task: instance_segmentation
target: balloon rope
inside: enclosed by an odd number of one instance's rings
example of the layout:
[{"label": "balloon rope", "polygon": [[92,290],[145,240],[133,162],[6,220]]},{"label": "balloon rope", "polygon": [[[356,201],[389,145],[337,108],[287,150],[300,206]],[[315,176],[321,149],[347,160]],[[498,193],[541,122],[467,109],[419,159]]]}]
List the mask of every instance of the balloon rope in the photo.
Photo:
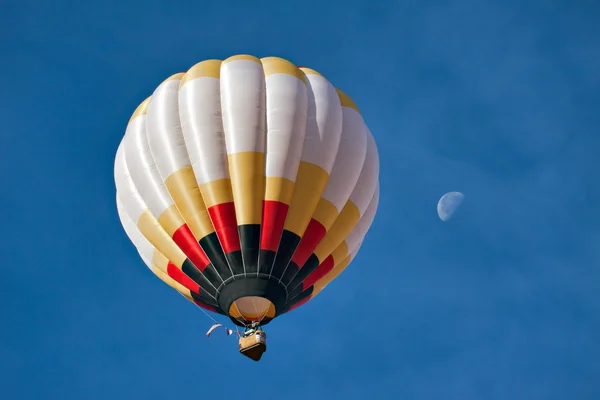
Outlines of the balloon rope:
[{"label": "balloon rope", "polygon": [[[269,307],[266,307],[264,312],[258,321],[259,325],[265,317],[269,310]],[[255,312],[257,316],[259,315],[257,306],[254,299],[252,299],[253,307],[254,305]]]},{"label": "balloon rope", "polygon": [[[216,324],[220,324],[217,320],[205,311],[202,307],[198,306],[197,306],[202,312]],[[238,327],[236,325],[235,329],[238,336],[240,335]],[[230,328],[222,324],[221,324],[228,332]]]},{"label": "balloon rope", "polygon": [[202,307],[198,306],[199,309],[209,318],[215,323],[219,323],[216,319],[207,313]]},{"label": "balloon rope", "polygon": [[246,325],[243,319],[242,313],[240,311],[236,303],[234,302],[233,304],[235,307],[237,311],[240,316],[241,317],[236,317],[236,320],[246,327]]}]

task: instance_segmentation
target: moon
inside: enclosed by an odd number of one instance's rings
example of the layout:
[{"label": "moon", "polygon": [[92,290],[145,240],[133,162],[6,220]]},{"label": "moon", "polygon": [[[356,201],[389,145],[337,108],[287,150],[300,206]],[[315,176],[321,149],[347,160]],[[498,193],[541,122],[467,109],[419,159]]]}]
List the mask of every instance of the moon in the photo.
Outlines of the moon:
[{"label": "moon", "polygon": [[439,218],[443,221],[448,221],[453,215],[464,199],[464,195],[462,193],[454,191],[455,192],[449,192],[443,195],[438,202],[437,206],[437,210]]}]

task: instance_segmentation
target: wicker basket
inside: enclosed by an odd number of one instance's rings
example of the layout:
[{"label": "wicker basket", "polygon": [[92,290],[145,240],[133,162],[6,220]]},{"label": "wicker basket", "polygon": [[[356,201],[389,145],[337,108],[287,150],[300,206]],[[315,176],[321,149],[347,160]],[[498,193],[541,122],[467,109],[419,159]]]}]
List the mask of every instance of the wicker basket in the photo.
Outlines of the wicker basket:
[{"label": "wicker basket", "polygon": [[255,361],[259,361],[266,350],[266,336],[265,332],[261,330],[256,330],[252,335],[240,337],[239,341],[239,345],[240,353],[250,358]]}]

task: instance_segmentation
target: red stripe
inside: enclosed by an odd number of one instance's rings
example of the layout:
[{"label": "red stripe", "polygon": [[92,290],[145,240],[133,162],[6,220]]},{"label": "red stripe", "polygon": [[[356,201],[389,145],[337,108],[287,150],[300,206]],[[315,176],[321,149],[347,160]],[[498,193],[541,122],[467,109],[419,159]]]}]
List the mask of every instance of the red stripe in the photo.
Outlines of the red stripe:
[{"label": "red stripe", "polygon": [[233,202],[229,202],[212,206],[208,210],[210,217],[224,252],[227,253],[240,250],[240,244],[235,211],[235,206]]},{"label": "red stripe", "polygon": [[303,282],[303,291],[307,289],[314,284],[332,270],[334,266],[334,259],[330,254]]},{"label": "red stripe", "polygon": [[200,246],[187,224],[184,224],[173,233],[173,240],[196,267],[202,272],[210,263],[208,258]]},{"label": "red stripe", "polygon": [[263,201],[263,220],[262,225],[260,249],[276,252],[278,248],[289,207],[287,204],[275,201]]},{"label": "red stripe", "polygon": [[167,274],[173,279],[191,291],[197,294],[200,294],[200,289],[199,285],[190,278],[181,270],[176,266],[170,262],[169,262],[167,266]]},{"label": "red stripe", "polygon": [[312,297],[308,296],[297,303],[290,307],[289,311],[291,311],[299,307],[308,302],[311,298]]},{"label": "red stripe", "polygon": [[193,298],[194,303],[200,307],[207,310],[214,312],[216,312],[217,311],[213,308],[194,299]]},{"label": "red stripe", "polygon": [[314,219],[311,219],[303,236],[293,256],[292,261],[301,268],[306,262],[326,234],[326,228],[319,222]]}]

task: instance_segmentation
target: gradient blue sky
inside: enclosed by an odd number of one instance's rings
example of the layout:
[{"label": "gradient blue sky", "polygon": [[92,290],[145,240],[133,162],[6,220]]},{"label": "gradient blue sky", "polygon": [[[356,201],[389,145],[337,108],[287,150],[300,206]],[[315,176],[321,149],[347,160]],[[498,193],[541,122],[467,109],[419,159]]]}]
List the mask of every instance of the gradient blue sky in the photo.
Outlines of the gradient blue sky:
[{"label": "gradient blue sky", "polygon": [[[588,400],[600,398],[600,177],[600,3],[596,1],[387,1],[299,2],[152,1],[93,2],[4,0],[0,6],[0,145],[2,278],[0,282],[0,386],[2,399],[163,399],[258,395],[264,399],[524,399]],[[314,301],[269,325],[269,350],[258,365],[238,355],[235,339],[219,335],[206,339],[207,317],[148,272],[123,232],[115,210],[113,158],[131,112],[166,77],[206,58],[222,58],[239,53],[281,56],[318,70],[357,101],[380,147],[382,196],[378,216],[355,263]],[[467,195],[458,215],[446,224],[435,216],[438,197],[453,189]],[[356,297],[359,286],[369,297]]]}]

